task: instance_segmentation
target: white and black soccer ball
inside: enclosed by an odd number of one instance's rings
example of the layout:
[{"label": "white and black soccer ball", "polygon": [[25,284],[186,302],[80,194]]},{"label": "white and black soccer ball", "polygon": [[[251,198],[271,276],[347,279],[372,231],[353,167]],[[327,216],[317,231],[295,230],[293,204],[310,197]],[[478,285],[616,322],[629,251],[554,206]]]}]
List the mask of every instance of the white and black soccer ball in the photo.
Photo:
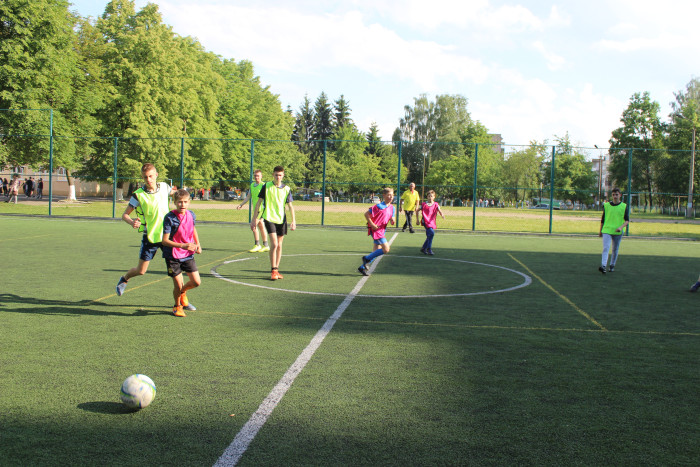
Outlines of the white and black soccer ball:
[{"label": "white and black soccer ball", "polygon": [[136,409],[143,408],[149,405],[155,397],[156,393],[156,387],[152,379],[145,375],[141,374],[135,374],[128,377],[123,383],[121,387],[121,400],[127,407]]}]

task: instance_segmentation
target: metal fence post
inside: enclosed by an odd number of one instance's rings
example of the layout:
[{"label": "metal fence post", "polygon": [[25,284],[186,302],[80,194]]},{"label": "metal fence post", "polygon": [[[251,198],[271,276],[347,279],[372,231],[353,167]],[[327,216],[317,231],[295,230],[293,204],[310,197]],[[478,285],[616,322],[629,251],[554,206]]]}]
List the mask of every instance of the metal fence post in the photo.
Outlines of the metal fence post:
[{"label": "metal fence post", "polygon": [[180,165],[180,186],[181,190],[184,186],[184,144],[185,138],[181,136],[181,144]]},{"label": "metal fence post", "polygon": [[396,227],[400,226],[400,214],[399,209],[401,205],[401,170],[402,148],[402,141],[398,141],[398,158],[397,181],[396,200],[397,204],[396,215]]},{"label": "metal fence post", "polygon": [[248,203],[249,205],[249,216],[248,223],[252,222],[252,216],[254,208],[252,198],[252,186],[254,178],[254,147],[255,139],[251,139],[250,154],[250,162],[249,185],[249,194],[250,198]]},{"label": "metal fence post", "polygon": [[553,204],[554,200],[555,172],[555,162],[556,146],[553,145],[552,150],[551,170],[550,177],[550,194],[549,217],[549,234],[553,233],[552,232]]},{"label": "metal fence post", "polygon": [[116,195],[118,180],[117,182],[118,172],[117,166],[118,160],[118,137],[114,137],[114,147],[113,170],[113,201],[112,218],[116,217]]},{"label": "metal fence post", "polygon": [[[632,167],[633,153],[633,149],[630,149],[628,156],[628,184],[627,188],[628,198],[628,207],[631,212],[631,192],[632,186],[631,182],[632,176]],[[626,228],[626,236],[629,236],[629,222]],[[651,192],[650,195],[651,197]]]},{"label": "metal fence post", "polygon": [[53,109],[49,109],[50,113],[50,122],[49,145],[49,194],[48,215],[51,216],[52,214],[52,203],[53,181],[53,124]]},{"label": "metal fence post", "polygon": [[321,213],[321,225],[324,226],[325,206],[325,195],[326,169],[327,147],[327,140],[323,140],[323,162],[322,177],[321,208],[322,206]]},{"label": "metal fence post", "polygon": [[479,144],[477,143],[475,144],[474,161],[473,186],[472,201],[473,205],[472,226],[472,231],[476,230],[475,229],[476,209],[477,183],[477,179],[478,157],[478,150]]}]

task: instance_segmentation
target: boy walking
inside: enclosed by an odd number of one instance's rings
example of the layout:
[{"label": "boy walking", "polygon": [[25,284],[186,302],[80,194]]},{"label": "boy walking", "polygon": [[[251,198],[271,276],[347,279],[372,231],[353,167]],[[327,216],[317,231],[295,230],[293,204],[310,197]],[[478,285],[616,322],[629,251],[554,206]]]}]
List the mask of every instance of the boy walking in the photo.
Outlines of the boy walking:
[{"label": "boy walking", "polygon": [[[270,251],[267,235],[262,218],[257,218],[257,228],[253,230],[255,244],[253,248],[248,251],[252,253],[257,252],[266,252]],[[252,207],[256,206],[259,198],[259,194],[265,184],[262,181],[262,171],[258,169],[254,171],[254,182],[251,186],[246,197],[237,208],[239,211],[249,200]],[[260,245],[260,236],[262,236],[263,242],[263,246]]]},{"label": "boy walking", "polygon": [[260,191],[250,226],[254,233],[258,225],[258,216],[262,203],[262,217],[264,227],[268,234],[271,247],[269,254],[271,267],[271,280],[284,279],[279,272],[279,267],[282,255],[282,249],[284,237],[287,233],[287,219],[285,207],[288,205],[292,220],[290,228],[293,232],[296,228],[295,213],[292,202],[291,188],[282,183],[284,176],[284,167],[276,166],[273,170],[273,181],[265,183]]},{"label": "boy walking", "polygon": [[617,188],[613,188],[612,193],[612,201],[604,203],[599,233],[599,237],[603,237],[603,248],[601,265],[598,269],[602,274],[606,273],[606,269],[610,248],[612,243],[612,255],[609,268],[607,272],[614,272],[622,236],[624,229],[629,223],[629,210],[626,204],[621,201],[621,191]]},{"label": "boy walking", "polygon": [[[141,172],[145,185],[134,192],[122,216],[122,220],[144,234],[142,239],[138,265],[125,273],[119,280],[116,286],[116,292],[119,297],[123,294],[129,280],[133,277],[145,274],[151,261],[158,250],[162,248],[163,226],[163,220],[169,209],[169,197],[176,190],[163,182],[157,182],[158,172],[153,164],[147,163],[142,166]],[[132,219],[130,215],[136,209],[137,217]]]},{"label": "boy walking", "polygon": [[[190,304],[186,294],[188,290],[198,287],[202,283],[199,274],[194,258],[195,253],[200,254],[202,251],[195,225],[196,217],[194,213],[189,210],[190,196],[188,190],[180,189],[175,192],[174,197],[176,208],[166,214],[163,223],[163,234],[162,238],[163,252],[169,276],[173,279],[174,287],[173,291],[174,303],[172,314],[178,317],[185,317],[186,315],[183,309],[196,310],[195,306]],[[189,281],[184,284],[182,272],[188,273]]]},{"label": "boy walking", "polygon": [[369,272],[367,266],[376,258],[390,251],[390,247],[385,237],[386,226],[390,223],[394,226],[394,208],[392,204],[394,196],[393,188],[385,187],[382,192],[383,201],[366,211],[364,215],[367,221],[368,229],[368,235],[371,235],[373,239],[373,249],[372,253],[362,257],[362,264],[357,270],[364,276],[368,276]]},{"label": "boy walking", "polygon": [[440,215],[444,221],[444,216],[438,203],[434,202],[435,197],[436,195],[434,190],[430,190],[427,195],[427,202],[423,202],[420,212],[422,216],[422,220],[419,220],[419,224],[422,223],[426,230],[426,239],[421,249],[421,253],[433,256],[432,245],[436,223],[437,214],[441,214]]},{"label": "boy walking", "polygon": [[410,233],[414,233],[412,222],[412,218],[415,211],[417,218],[418,216],[418,210],[420,197],[415,189],[415,183],[409,183],[409,190],[403,193],[400,200],[399,212],[404,211],[406,219],[401,231],[404,232],[408,226]]}]

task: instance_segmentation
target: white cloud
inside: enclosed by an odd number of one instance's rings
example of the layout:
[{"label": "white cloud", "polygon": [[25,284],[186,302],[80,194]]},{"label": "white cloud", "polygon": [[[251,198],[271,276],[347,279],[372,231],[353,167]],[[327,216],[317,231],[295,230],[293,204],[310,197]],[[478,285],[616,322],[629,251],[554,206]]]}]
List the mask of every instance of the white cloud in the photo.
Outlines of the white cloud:
[{"label": "white cloud", "polygon": [[566,64],[566,60],[562,57],[546,49],[545,45],[540,41],[535,41],[532,46],[546,59],[548,70],[555,71],[560,69]]}]

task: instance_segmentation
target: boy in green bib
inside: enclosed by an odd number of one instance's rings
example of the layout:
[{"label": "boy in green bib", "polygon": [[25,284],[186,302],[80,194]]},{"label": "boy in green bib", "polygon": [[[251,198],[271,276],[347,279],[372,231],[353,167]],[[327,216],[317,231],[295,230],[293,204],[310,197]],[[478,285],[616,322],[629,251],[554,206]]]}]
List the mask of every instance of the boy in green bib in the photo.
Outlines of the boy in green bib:
[{"label": "boy in green bib", "polygon": [[[621,194],[619,188],[613,188],[611,194],[612,198],[612,202],[604,203],[604,208],[599,231],[599,237],[603,237],[603,248],[601,266],[597,269],[603,274],[614,271],[617,259],[620,244],[625,227],[629,224],[629,209],[627,205],[621,201]],[[612,255],[609,268],[606,270],[607,263],[611,245],[612,245]]]},{"label": "boy in green bib", "polygon": [[[245,199],[237,207],[238,211],[250,200],[250,205],[253,209],[257,204],[260,192],[264,186],[264,182],[262,182],[262,172],[259,168],[254,171],[254,183],[251,184],[249,191]],[[259,252],[266,252],[270,251],[267,235],[262,218],[257,218],[257,228],[253,230],[255,244],[253,248],[248,251],[252,253]],[[263,246],[260,245],[260,236],[262,236],[263,242]]]},{"label": "boy in green bib", "polygon": [[283,279],[283,275],[278,272],[282,254],[282,246],[284,237],[287,233],[287,222],[286,209],[288,205],[291,216],[291,223],[290,227],[292,231],[296,229],[295,214],[292,202],[292,195],[290,187],[282,183],[284,175],[284,167],[276,166],[273,170],[273,181],[265,183],[260,191],[250,226],[253,231],[257,228],[258,216],[262,209],[262,216],[264,227],[268,234],[271,249],[269,253],[271,266],[271,280]]},{"label": "boy in green bib", "polygon": [[[140,232],[144,232],[140,249],[138,265],[128,271],[120,278],[116,287],[116,292],[119,297],[124,293],[128,281],[133,277],[145,274],[151,261],[158,250],[162,249],[163,227],[164,216],[169,212],[169,198],[177,189],[164,182],[157,182],[158,172],[153,164],[147,163],[142,166],[141,172],[145,185],[134,192],[127,207],[122,215],[122,220]],[[136,209],[137,217],[132,219],[130,214]]]}]

